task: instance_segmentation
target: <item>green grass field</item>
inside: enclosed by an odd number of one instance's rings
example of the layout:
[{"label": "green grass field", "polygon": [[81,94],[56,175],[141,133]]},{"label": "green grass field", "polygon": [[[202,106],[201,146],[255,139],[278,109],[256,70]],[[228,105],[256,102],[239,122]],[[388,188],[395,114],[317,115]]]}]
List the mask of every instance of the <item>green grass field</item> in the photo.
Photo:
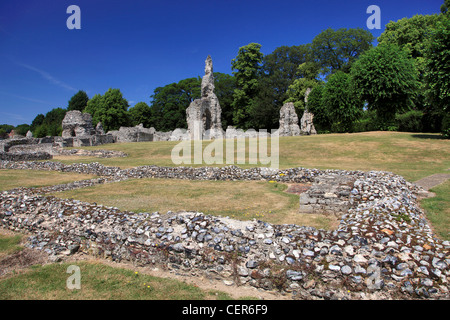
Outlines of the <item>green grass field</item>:
[{"label": "green grass field", "polygon": [[[326,169],[362,170],[366,171],[375,170],[390,171],[403,176],[410,181],[414,181],[435,173],[445,173],[450,166],[450,141],[443,139],[437,134],[423,134],[392,132],[366,132],[362,133],[317,135],[315,136],[279,137],[279,159],[281,168],[300,167]],[[179,142],[140,142],[103,145],[99,147],[85,147],[85,149],[103,149],[123,151],[130,156],[123,158],[102,158],[57,156],[53,160],[66,163],[81,162],[99,162],[105,165],[127,168],[145,165],[174,166],[171,160],[171,150]],[[243,165],[236,165],[246,168],[255,167],[247,163]],[[210,141],[204,141],[204,148],[208,145]],[[204,164],[195,166],[207,166]]]},{"label": "green grass field", "polygon": [[92,175],[72,173],[46,171],[24,170],[0,169],[0,191],[9,190],[19,187],[41,187],[67,183],[79,180],[91,179],[96,177]]}]

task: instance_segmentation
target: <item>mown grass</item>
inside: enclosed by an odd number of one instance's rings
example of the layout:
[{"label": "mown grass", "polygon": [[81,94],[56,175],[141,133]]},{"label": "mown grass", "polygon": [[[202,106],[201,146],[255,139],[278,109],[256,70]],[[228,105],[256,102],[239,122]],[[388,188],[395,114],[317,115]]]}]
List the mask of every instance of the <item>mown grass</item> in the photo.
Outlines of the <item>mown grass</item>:
[{"label": "mown grass", "polygon": [[57,197],[70,198],[111,206],[117,207],[123,210],[138,212],[156,212],[165,213],[169,211],[199,211],[206,214],[226,216],[243,220],[258,219],[277,224],[295,224],[313,226],[317,228],[330,229],[337,227],[337,218],[314,214],[302,215],[298,213],[298,195],[286,193],[287,185],[271,181],[193,181],[177,179],[131,179],[125,181],[100,185],[79,189],[55,193],[52,194]]},{"label": "mown grass", "polygon": [[[437,134],[422,134],[395,132],[366,132],[362,133],[315,135],[317,136],[279,137],[279,156],[280,168],[300,167],[324,169],[337,169],[370,171],[374,170],[389,171],[403,176],[410,181],[414,181],[435,173],[445,172],[450,166],[450,141],[443,139]],[[125,158],[112,158],[104,159],[89,157],[55,157],[54,161],[61,161],[66,163],[79,162],[90,162],[97,161],[105,165],[116,166],[126,168],[144,165],[175,166],[171,159],[171,151],[180,142],[141,142],[139,143],[125,143],[105,145],[101,146],[102,149],[117,150],[126,152],[129,156]],[[248,164],[248,157],[245,164],[235,164],[241,167],[248,168],[262,165]],[[207,166],[205,162],[201,164],[192,164],[192,166]],[[204,149],[211,141],[203,141]],[[97,149],[100,147],[84,147],[88,149]],[[248,155],[248,139],[246,145]],[[223,166],[227,164],[219,164],[215,166]],[[267,143],[270,151],[270,142]]]},{"label": "mown grass", "polygon": [[18,251],[22,250],[22,246],[20,244],[22,240],[22,236],[18,235],[12,236],[8,236],[0,234],[0,257],[11,254]]},{"label": "mown grass", "polygon": [[101,263],[87,262],[72,263],[80,268],[81,282],[81,289],[69,289],[66,284],[67,279],[73,274],[66,271],[71,263],[39,265],[34,265],[26,272],[8,277],[0,280],[0,300],[70,300],[74,299],[93,300],[177,300],[232,299],[229,295],[223,292],[207,291],[186,282],[137,273],[133,270],[108,266]]},{"label": "mown grass", "polygon": [[48,171],[25,170],[0,169],[0,191],[9,190],[19,187],[40,187],[68,183],[74,181],[95,178],[93,175],[60,172]]},{"label": "mown grass", "polygon": [[435,197],[423,199],[421,202],[421,205],[425,210],[427,214],[427,217],[430,221],[435,233],[439,235],[442,239],[450,240],[450,179],[445,182],[429,190],[437,194]]}]

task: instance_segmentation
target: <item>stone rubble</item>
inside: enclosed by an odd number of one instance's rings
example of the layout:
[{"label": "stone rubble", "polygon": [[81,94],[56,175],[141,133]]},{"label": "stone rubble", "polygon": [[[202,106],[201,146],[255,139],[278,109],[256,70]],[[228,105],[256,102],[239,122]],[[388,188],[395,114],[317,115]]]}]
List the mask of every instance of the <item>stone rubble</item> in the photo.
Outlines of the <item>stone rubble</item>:
[{"label": "stone rubble", "polygon": [[[42,250],[56,257],[63,257],[79,251],[117,261],[132,261],[140,265],[163,266],[176,273],[191,276],[204,276],[225,281],[230,285],[247,285],[269,290],[277,289],[292,293],[295,299],[419,299],[449,299],[450,242],[438,239],[433,233],[416,201],[421,188],[392,173],[294,168],[277,170],[264,168],[242,169],[237,167],[209,168],[161,167],[149,166],[127,169],[103,166],[97,163],[68,165],[52,162],[16,162],[0,161],[0,168],[67,171],[95,174],[100,178],[58,186],[34,189],[20,188],[0,193],[0,225],[11,230],[30,232],[29,247]],[[155,177],[216,180],[270,180],[284,182],[310,182],[314,184],[318,177],[326,177],[330,175],[348,177],[352,180],[348,196],[350,207],[343,213],[337,230],[330,231],[292,224],[276,225],[257,220],[243,221],[208,215],[198,212],[136,213],[92,203],[46,196],[45,193],[131,178]]]}]

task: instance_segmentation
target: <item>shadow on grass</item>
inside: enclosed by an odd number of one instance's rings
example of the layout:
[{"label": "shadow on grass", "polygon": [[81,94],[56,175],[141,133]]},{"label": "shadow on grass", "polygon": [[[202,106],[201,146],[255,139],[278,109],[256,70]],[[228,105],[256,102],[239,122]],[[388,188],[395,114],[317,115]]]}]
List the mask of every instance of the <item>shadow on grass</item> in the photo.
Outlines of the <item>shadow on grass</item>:
[{"label": "shadow on grass", "polygon": [[413,134],[412,136],[413,138],[426,139],[443,140],[448,140],[441,135],[433,134]]}]

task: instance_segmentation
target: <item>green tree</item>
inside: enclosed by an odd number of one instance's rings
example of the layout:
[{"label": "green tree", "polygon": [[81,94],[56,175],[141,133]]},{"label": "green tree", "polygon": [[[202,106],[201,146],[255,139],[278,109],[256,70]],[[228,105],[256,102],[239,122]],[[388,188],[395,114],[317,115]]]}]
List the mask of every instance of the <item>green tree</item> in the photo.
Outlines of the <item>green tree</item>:
[{"label": "green tree", "polygon": [[9,134],[14,128],[14,126],[6,124],[2,124],[1,126],[0,124],[0,128],[4,129],[7,134]]},{"label": "green tree", "polygon": [[14,131],[18,134],[25,136],[30,128],[30,125],[26,124],[21,124],[17,126],[14,129]]},{"label": "green tree", "polygon": [[[392,21],[387,24],[385,30],[378,39],[380,45],[388,44],[397,45],[402,49],[407,52],[410,58],[414,61],[418,74],[419,87],[417,93],[413,101],[417,111],[423,111],[423,128],[427,131],[439,131],[442,120],[442,114],[437,110],[435,105],[427,103],[425,95],[426,87],[425,72],[426,74],[426,61],[425,54],[426,44],[441,17],[438,15],[416,15],[410,18],[404,18],[394,22]],[[403,115],[397,115],[402,119],[407,119],[410,113]],[[402,129],[406,126],[401,125]]]},{"label": "green tree", "polygon": [[41,125],[44,121],[45,119],[45,115],[43,114],[38,114],[34,119],[31,124],[30,127],[30,129],[33,133],[34,134],[37,127]]},{"label": "green tree", "polygon": [[234,90],[232,108],[233,106],[233,124],[240,128],[248,129],[250,125],[250,109],[253,103],[253,101],[258,91],[258,81],[263,55],[260,51],[261,45],[257,43],[251,43],[238,49],[238,54],[236,58],[231,61],[233,73],[232,74],[235,76],[237,88]]},{"label": "green tree", "polygon": [[45,118],[43,122],[44,123],[48,125],[53,125],[53,124],[61,126],[63,120],[66,114],[67,110],[62,108],[55,108],[46,113]]},{"label": "green tree", "polygon": [[450,135],[450,127],[448,127],[450,116],[450,17],[445,17],[442,21],[438,22],[436,28],[429,39],[425,53],[426,61],[426,68],[427,96],[429,100],[429,104],[437,107],[439,112],[441,112],[443,116],[443,123],[442,130],[445,135]]},{"label": "green tree", "polygon": [[331,130],[331,126],[332,122],[324,103],[323,96],[323,92],[326,84],[322,82],[313,88],[308,97],[308,110],[314,114],[314,125],[318,133],[319,132],[326,132]]},{"label": "green tree", "polygon": [[314,38],[311,45],[312,53],[315,62],[320,66],[322,75],[327,76],[338,71],[349,72],[351,68],[352,63],[356,61],[361,54],[372,47],[372,43],[374,39],[373,35],[368,31],[360,28],[352,29],[340,28],[342,29],[335,30],[328,28]]},{"label": "green tree", "polygon": [[69,101],[67,110],[69,111],[76,110],[83,111],[86,107],[89,100],[89,98],[85,91],[79,90]]},{"label": "green tree", "polygon": [[35,131],[33,132],[33,136],[37,138],[42,138],[47,136],[48,135],[47,132],[49,131],[48,128],[47,124],[44,124],[44,123],[36,127]]},{"label": "green tree", "polygon": [[173,83],[165,86],[156,88],[151,98],[152,102],[151,103],[150,123],[157,131],[169,131],[178,128],[187,128],[186,117],[186,110],[191,102],[201,97],[201,80],[198,76],[197,78],[190,78],[182,80],[177,83]]},{"label": "green tree", "polygon": [[448,14],[450,12],[449,8],[450,10],[450,0],[444,0],[444,3],[441,5],[440,10],[442,14]]},{"label": "green tree", "polygon": [[288,99],[284,102],[293,102],[295,107],[298,114],[303,114],[305,107],[305,95],[308,88],[313,89],[322,82],[318,79],[318,75],[319,69],[316,63],[309,62],[305,62],[298,66],[297,74],[302,76],[299,78],[294,80],[288,89],[287,93]]},{"label": "green tree", "polygon": [[234,89],[236,89],[236,82],[235,77],[228,74],[218,72],[214,72],[215,86],[215,93],[219,101],[222,110],[221,119],[223,129],[226,130],[227,126],[233,124],[233,110],[232,106]]},{"label": "green tree", "polygon": [[271,53],[263,57],[256,95],[252,102],[250,109],[250,126],[256,129],[263,128],[267,129],[278,128],[279,124],[279,111],[284,102],[288,97],[288,90],[293,81],[303,76],[298,70],[298,66],[307,62],[310,57],[310,49],[309,45],[302,45],[298,46],[282,46],[277,48]]},{"label": "green tree", "polygon": [[[95,112],[101,108],[102,108],[103,100],[103,99],[102,95],[98,94],[96,94],[89,100],[83,112],[91,114],[91,116],[94,116]],[[98,123],[94,123],[95,126]]]},{"label": "green tree", "polygon": [[322,92],[322,104],[328,117],[332,120],[332,130],[336,132],[351,132],[353,129],[353,123],[358,119],[361,114],[363,105],[362,103],[357,97],[351,82],[352,80],[350,75],[341,71],[339,71],[331,75]]},{"label": "green tree", "polygon": [[40,115],[36,117],[31,126],[38,123],[42,120],[40,124],[36,126],[33,132],[33,136],[38,138],[48,136],[60,136],[62,132],[62,121],[66,114],[67,110],[62,108],[54,108],[46,113],[43,119]]},{"label": "green tree", "polygon": [[111,88],[102,96],[98,94],[88,101],[85,111],[91,114],[93,119],[93,124],[95,125],[99,122],[101,122],[105,132],[118,129],[122,126],[128,126],[130,123],[127,110],[129,106],[127,100],[123,96],[119,89],[113,89]]},{"label": "green tree", "polygon": [[379,45],[389,44],[393,44],[398,46],[409,54],[411,58],[416,59],[417,66],[420,70],[424,69],[419,66],[423,65],[423,60],[426,41],[440,19],[438,15],[416,15],[410,18],[404,18],[397,21],[390,21],[385,27],[384,31],[377,39]]},{"label": "green tree", "polygon": [[151,112],[150,108],[147,103],[143,102],[139,102],[133,107],[132,107],[128,110],[130,121],[131,126],[135,126],[141,124],[145,125],[143,126],[145,127],[149,127],[150,125],[150,120]]},{"label": "green tree", "polygon": [[367,102],[370,110],[376,111],[378,117],[383,123],[387,123],[393,120],[396,113],[406,111],[413,105],[412,101],[416,93],[419,86],[417,79],[417,73],[413,61],[409,58],[408,53],[402,50],[397,45],[379,45],[361,55],[359,59],[353,64],[351,72],[353,82],[356,89],[355,91],[362,100]]}]

